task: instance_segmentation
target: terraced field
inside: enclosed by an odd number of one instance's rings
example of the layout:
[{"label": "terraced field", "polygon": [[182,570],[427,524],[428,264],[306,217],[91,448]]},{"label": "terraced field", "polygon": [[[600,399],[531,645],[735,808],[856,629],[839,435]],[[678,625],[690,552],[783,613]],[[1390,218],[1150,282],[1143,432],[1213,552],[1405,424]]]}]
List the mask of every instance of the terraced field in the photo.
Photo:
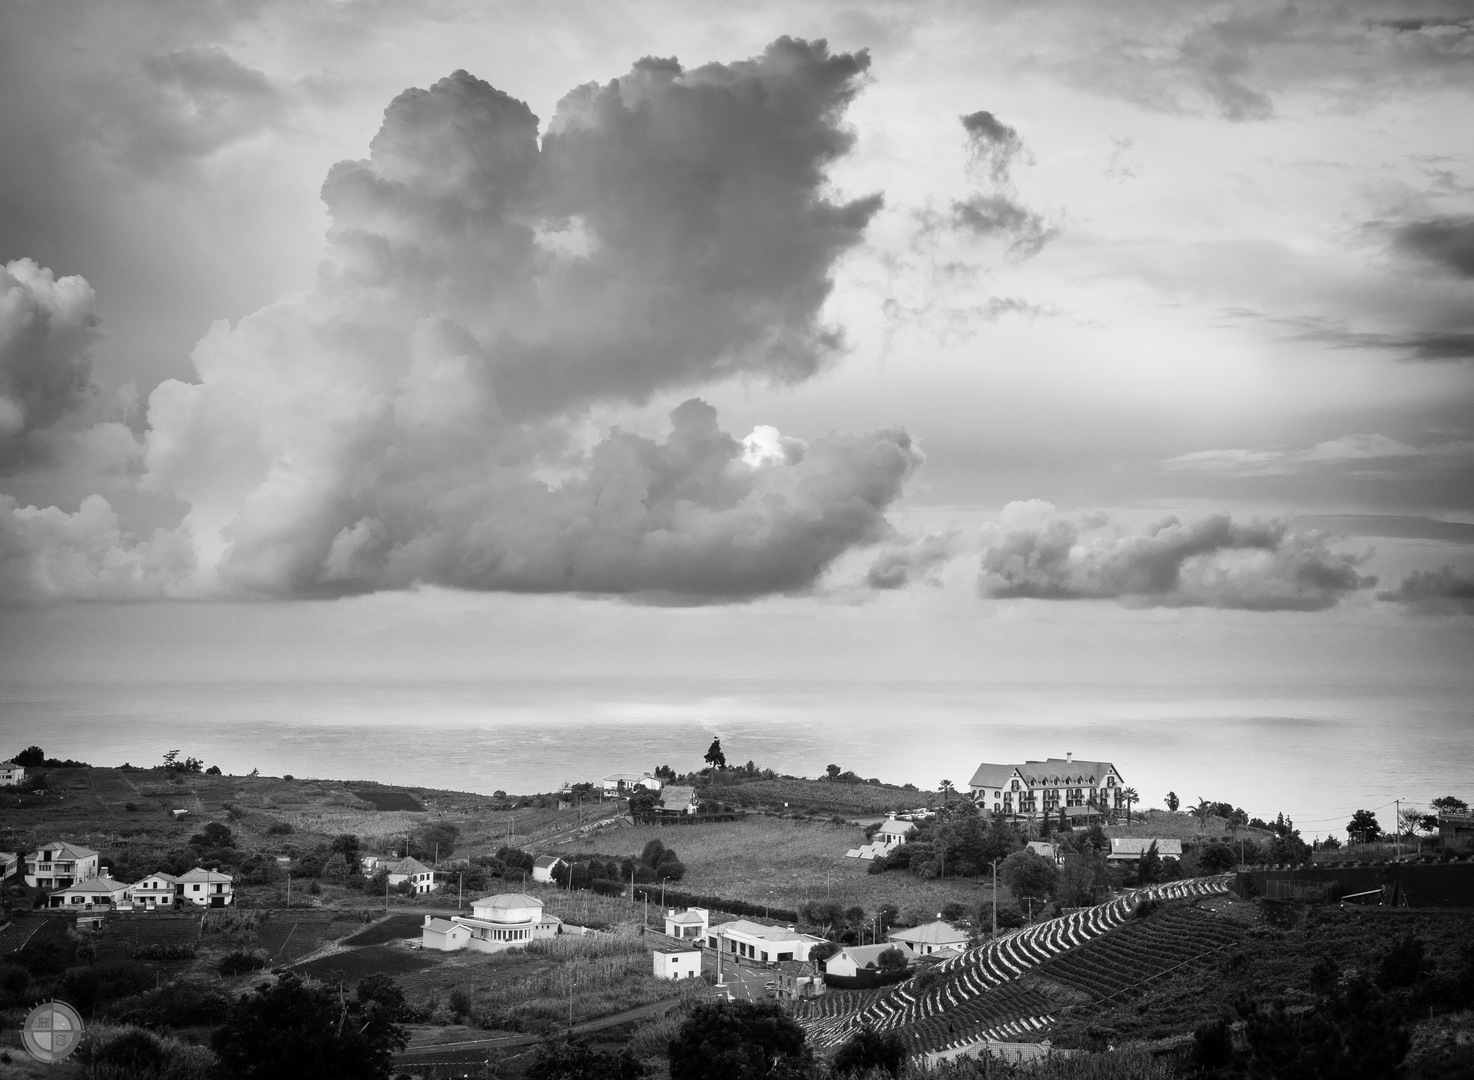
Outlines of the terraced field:
[{"label": "terraced field", "polygon": [[331,914],[315,912],[293,912],[275,912],[259,927],[254,947],[263,950],[276,964],[288,964],[313,952],[329,941],[336,940],[358,928],[360,924],[343,920],[335,920]]},{"label": "terraced field", "polygon": [[419,938],[424,921],[423,916],[413,913],[390,915],[343,939],[344,946],[362,946],[379,945],[407,938]]},{"label": "terraced field", "polygon": [[37,917],[21,917],[14,920],[0,931],[0,957],[21,950],[42,925],[42,920]]},{"label": "terraced field", "polygon": [[[97,960],[103,961],[132,959],[137,948],[147,945],[196,945],[200,934],[200,919],[196,916],[123,914],[108,917],[97,941]],[[188,958],[177,961],[164,962],[150,961],[158,966],[183,968],[189,964]]]},{"label": "terraced field", "polygon": [[384,974],[396,977],[429,968],[436,962],[421,952],[389,945],[372,945],[347,950],[313,960],[295,967],[295,971],[328,982],[342,982],[352,985],[373,974]]},{"label": "terraced field", "polygon": [[1147,920],[1131,922],[1117,930],[1040,966],[1037,974],[1090,995],[1098,1002],[1140,985],[1190,961],[1235,944],[1243,938],[1242,926],[1194,907],[1171,908]]},{"label": "terraced field", "polygon": [[[1120,932],[1139,902],[1148,899],[1165,902],[1195,899],[1227,892],[1226,878],[1171,883],[1134,891],[1110,902],[1012,932],[936,966],[936,977],[918,990],[915,979],[880,991],[848,1011],[836,1012],[821,1000],[797,1003],[795,1016],[807,1029],[811,1043],[821,1048],[838,1046],[862,1026],[901,1035],[911,1054],[949,1049],[985,1038],[1027,1038],[1042,1033],[1055,1023],[1055,1004],[1042,992],[1040,979],[1025,978],[1041,972],[1049,962]],[[1173,921],[1161,938],[1178,952],[1166,951],[1155,970],[1164,970],[1181,961],[1173,958],[1196,947],[1192,942],[1211,940],[1190,917]],[[1146,970],[1147,945],[1130,938],[1117,956],[1130,956]]]}]

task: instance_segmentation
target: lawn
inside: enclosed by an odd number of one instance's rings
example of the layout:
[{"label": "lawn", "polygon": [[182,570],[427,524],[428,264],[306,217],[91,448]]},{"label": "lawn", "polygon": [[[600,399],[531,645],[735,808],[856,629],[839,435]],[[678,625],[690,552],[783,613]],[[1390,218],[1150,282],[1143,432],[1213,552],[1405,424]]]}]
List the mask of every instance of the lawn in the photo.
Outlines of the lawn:
[{"label": "lawn", "polygon": [[923,880],[901,870],[871,876],[866,862],[845,857],[845,852],[863,842],[863,833],[855,826],[753,815],[740,822],[688,825],[672,827],[647,826],[609,831],[588,841],[552,849],[558,851],[596,850],[607,855],[637,855],[651,839],[658,839],[677,852],[688,871],[676,889],[792,909],[807,900],[829,897],[845,905],[858,905],[871,912],[882,903],[893,903],[905,911],[931,918],[950,900],[974,905],[989,894],[977,881]]}]

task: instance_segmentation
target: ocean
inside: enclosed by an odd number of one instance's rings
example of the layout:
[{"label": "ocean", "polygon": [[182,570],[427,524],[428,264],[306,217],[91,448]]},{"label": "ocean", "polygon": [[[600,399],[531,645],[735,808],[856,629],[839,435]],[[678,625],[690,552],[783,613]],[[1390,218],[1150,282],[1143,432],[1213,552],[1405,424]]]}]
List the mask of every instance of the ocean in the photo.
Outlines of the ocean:
[{"label": "ocean", "polygon": [[822,682],[603,678],[418,682],[402,679],[30,683],[12,680],[0,687],[0,755],[37,743],[50,755],[105,765],[153,765],[174,748],[231,772],[365,780],[479,792],[532,793],[621,771],[697,768],[712,738],[720,738],[727,758],[797,775],[820,775],[831,762],[866,777],[934,789],[943,777],[963,788],[978,763],[1058,756],[1110,760],[1142,795],[1141,807],[1159,806],[1170,789],[1187,805],[1201,797],[1232,802],[1256,816],[1290,815],[1308,838],[1340,831],[1355,808],[1375,808],[1384,826],[1391,825],[1393,800],[1424,806],[1434,797],[1454,793],[1474,802],[1474,708],[1463,688],[1287,687],[1184,683],[1048,685],[999,682]]}]

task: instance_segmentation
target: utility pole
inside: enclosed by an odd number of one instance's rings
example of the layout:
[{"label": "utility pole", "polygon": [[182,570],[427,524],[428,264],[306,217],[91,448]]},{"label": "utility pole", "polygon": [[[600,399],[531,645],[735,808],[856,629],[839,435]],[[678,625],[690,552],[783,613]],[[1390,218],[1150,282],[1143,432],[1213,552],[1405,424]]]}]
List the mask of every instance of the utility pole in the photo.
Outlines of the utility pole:
[{"label": "utility pole", "polygon": [[387,874],[386,876],[385,887],[385,911],[386,917],[389,913],[389,908],[390,886]]},{"label": "utility pole", "polygon": [[290,909],[291,905],[291,875],[289,870],[287,876],[287,908]]},{"label": "utility pole", "polygon": [[997,935],[997,873],[998,859],[992,860],[992,892],[991,896],[992,904],[992,937],[996,939]]},{"label": "utility pole", "polygon": [[462,909],[463,886],[463,872],[458,872],[458,911]]}]

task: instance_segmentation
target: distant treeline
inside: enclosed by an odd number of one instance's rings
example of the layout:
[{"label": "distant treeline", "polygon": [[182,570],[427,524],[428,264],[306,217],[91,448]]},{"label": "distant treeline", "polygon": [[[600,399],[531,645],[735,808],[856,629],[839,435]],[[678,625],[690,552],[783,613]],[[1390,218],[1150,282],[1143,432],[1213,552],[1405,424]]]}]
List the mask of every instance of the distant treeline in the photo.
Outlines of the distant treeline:
[{"label": "distant treeline", "polygon": [[740,900],[690,893],[669,889],[661,890],[647,886],[635,886],[635,899],[652,900],[658,904],[663,900],[667,906],[696,907],[728,913],[733,915],[775,919],[795,925],[800,919],[795,910],[772,907]]}]

